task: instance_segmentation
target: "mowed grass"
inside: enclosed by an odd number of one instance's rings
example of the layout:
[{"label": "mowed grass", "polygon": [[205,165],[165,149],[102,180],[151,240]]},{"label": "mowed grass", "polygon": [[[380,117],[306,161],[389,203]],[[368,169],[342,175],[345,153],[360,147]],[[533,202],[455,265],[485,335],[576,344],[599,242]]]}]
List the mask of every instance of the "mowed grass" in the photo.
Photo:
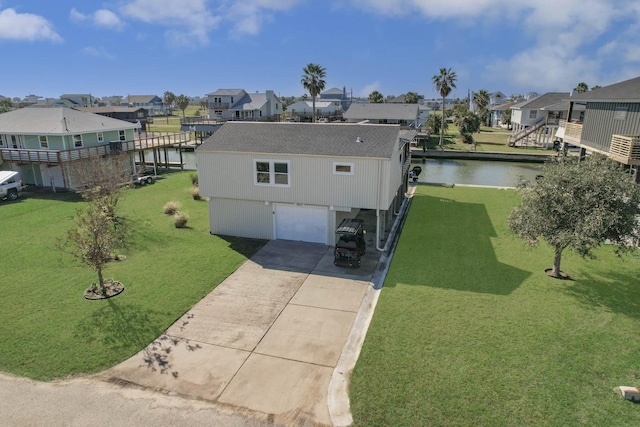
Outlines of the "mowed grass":
[{"label": "mowed grass", "polygon": [[[124,360],[145,347],[263,245],[263,241],[213,236],[209,234],[207,201],[194,201],[189,193],[191,172],[168,173],[152,185],[126,190],[119,204],[119,213],[130,220],[134,232],[130,248],[119,253],[127,255],[124,261],[110,263],[104,272],[105,278],[113,278],[124,283],[125,291],[117,297],[101,301],[88,301],[83,298],[83,291],[98,278],[96,273],[56,248],[56,242],[72,224],[70,219],[85,203],[75,194],[46,195],[27,193],[19,201],[0,203],[0,231],[3,253],[0,274],[0,371],[42,380],[97,372]],[[163,215],[163,205],[169,201],[177,201],[189,218],[187,229],[175,229],[173,217]]]},{"label": "mowed grass", "polygon": [[[523,148],[509,147],[507,144],[509,136],[511,132],[505,129],[489,127],[482,127],[479,133],[475,133],[472,135],[476,143],[475,151],[480,152],[507,152],[548,155],[552,151],[538,148]],[[464,144],[459,141],[459,132],[457,126],[449,123],[447,131],[445,129],[443,145],[445,150],[466,151],[473,151],[473,146],[470,144]],[[439,148],[439,134],[433,135],[427,143],[427,148],[432,149]]]},{"label": "mowed grass", "polygon": [[552,265],[553,253],[547,245],[529,249],[508,230],[506,218],[519,199],[515,191],[456,187],[448,188],[418,186],[359,359],[351,377],[350,396],[355,426],[414,426],[617,425],[640,426],[640,407],[613,394],[614,386],[640,386],[640,286],[637,279],[640,265],[638,255],[619,260],[608,247],[597,251],[597,260],[585,260],[566,250],[561,266],[574,280],[562,281],[547,277],[543,270]]}]

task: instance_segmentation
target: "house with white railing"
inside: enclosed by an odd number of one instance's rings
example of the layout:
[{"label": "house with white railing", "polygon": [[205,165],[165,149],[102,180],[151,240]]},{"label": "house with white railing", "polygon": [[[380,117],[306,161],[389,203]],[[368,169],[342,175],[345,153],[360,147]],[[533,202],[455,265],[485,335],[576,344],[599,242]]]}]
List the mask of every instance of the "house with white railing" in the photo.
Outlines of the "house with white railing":
[{"label": "house with white railing", "polygon": [[588,151],[604,154],[614,160],[630,167],[630,171],[634,173],[636,181],[640,181],[640,177],[636,170],[640,164],[640,77],[635,78],[586,92],[574,94],[564,100],[569,105],[568,110],[572,117],[577,115],[573,112],[582,108],[583,112],[578,117],[563,123],[562,136],[565,143],[580,146],[583,154]]},{"label": "house with white railing", "polygon": [[224,120],[259,121],[279,121],[283,110],[283,104],[275,94],[273,90],[268,90],[263,93],[250,93],[242,89],[218,89],[217,91],[207,94],[207,99],[209,114],[209,119]]}]

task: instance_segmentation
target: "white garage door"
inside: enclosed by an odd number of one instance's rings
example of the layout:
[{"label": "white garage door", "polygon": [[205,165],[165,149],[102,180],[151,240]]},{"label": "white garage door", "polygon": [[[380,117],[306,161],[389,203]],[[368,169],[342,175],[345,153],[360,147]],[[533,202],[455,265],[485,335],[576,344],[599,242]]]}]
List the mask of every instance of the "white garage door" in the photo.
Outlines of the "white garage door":
[{"label": "white garage door", "polygon": [[285,205],[275,205],[275,238],[280,239],[322,243],[327,244],[328,226],[328,211],[326,207],[316,207]]}]

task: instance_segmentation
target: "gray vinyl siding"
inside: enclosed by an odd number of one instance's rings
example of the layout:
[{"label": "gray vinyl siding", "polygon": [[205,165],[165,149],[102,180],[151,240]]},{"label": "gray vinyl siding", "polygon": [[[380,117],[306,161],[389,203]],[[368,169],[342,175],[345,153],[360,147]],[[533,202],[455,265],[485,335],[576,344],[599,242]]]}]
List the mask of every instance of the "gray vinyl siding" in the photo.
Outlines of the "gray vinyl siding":
[{"label": "gray vinyl siding", "polygon": [[[581,143],[605,152],[609,152],[612,134],[640,136],[640,104],[636,103],[620,103],[610,102],[608,103],[587,103],[587,107],[585,112]],[[625,120],[614,120],[614,115],[617,107],[627,107],[628,109]]]},{"label": "gray vinyl siding", "polygon": [[229,235],[249,238],[266,239],[273,239],[274,226],[273,223],[273,206],[257,201],[214,198],[209,200],[209,209],[210,233],[221,235]]},{"label": "gray vinyl siding", "polygon": [[[390,168],[394,168],[394,173],[399,166],[390,164],[398,161],[398,154],[391,160],[364,158],[322,157],[250,153],[205,153],[198,154],[200,190],[204,196],[232,199],[256,200],[262,202],[295,203],[322,206],[351,207],[374,209],[386,209],[395,195],[395,191],[400,184],[400,173],[397,171],[397,183],[389,184]],[[255,159],[282,161],[289,161],[289,187],[258,186],[254,184],[253,167]],[[353,163],[353,175],[337,175],[333,173],[334,162]]]}]

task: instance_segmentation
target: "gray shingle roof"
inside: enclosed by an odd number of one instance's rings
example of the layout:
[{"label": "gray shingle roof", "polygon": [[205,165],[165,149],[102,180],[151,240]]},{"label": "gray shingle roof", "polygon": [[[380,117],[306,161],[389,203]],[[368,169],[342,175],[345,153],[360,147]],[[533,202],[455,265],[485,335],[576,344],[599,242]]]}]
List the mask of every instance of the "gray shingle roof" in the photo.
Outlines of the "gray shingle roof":
[{"label": "gray shingle roof", "polygon": [[[328,156],[363,157],[389,159],[399,137],[410,140],[413,136],[403,130],[399,126],[389,125],[324,124],[244,122],[227,122],[197,149],[197,153],[210,152],[281,154]],[[362,142],[357,143],[359,137]]]},{"label": "gray shingle roof", "polygon": [[136,107],[114,106],[101,106],[99,107],[77,107],[76,109],[80,111],[99,114],[100,113],[109,113],[124,112],[128,112],[147,111],[142,107]]},{"label": "gray shingle roof", "polygon": [[569,92],[549,92],[544,94],[527,101],[524,101],[514,105],[510,108],[515,109],[520,109],[524,108],[529,109],[538,109],[552,105],[556,104],[569,96]]},{"label": "gray shingle roof", "polygon": [[632,79],[624,81],[582,93],[574,93],[574,95],[570,97],[565,97],[566,101],[602,102],[609,102],[613,101],[622,102],[640,102],[640,76]]},{"label": "gray shingle roof", "polygon": [[121,102],[134,103],[140,103],[144,104],[149,103],[155,99],[159,99],[155,102],[157,102],[161,101],[159,97],[155,95],[129,95],[121,100],[123,101]]},{"label": "gray shingle roof", "polygon": [[13,134],[66,135],[129,129],[135,129],[136,124],[104,116],[63,107],[57,107],[45,108],[37,107],[35,108],[24,108],[0,114],[0,133]]},{"label": "gray shingle roof", "polygon": [[219,89],[214,92],[208,93],[207,96],[235,96],[245,91],[242,89]]},{"label": "gray shingle roof", "polygon": [[251,94],[247,94],[245,95],[231,106],[229,109],[236,110],[258,110],[262,108],[267,101],[266,93],[255,93]]},{"label": "gray shingle roof", "polygon": [[368,103],[370,104],[352,104],[347,111],[343,115],[345,119],[358,120],[370,119],[375,120],[417,120],[419,113],[418,104],[386,104],[382,103],[376,104]]}]

